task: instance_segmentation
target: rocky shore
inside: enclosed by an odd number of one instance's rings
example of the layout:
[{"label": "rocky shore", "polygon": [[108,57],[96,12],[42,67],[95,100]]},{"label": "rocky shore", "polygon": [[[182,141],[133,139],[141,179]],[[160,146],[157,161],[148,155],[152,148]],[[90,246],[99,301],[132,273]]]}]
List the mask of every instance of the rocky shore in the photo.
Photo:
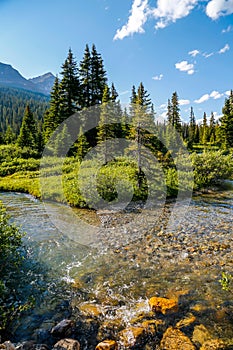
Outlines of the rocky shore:
[{"label": "rocky shore", "polygon": [[[187,305],[189,291],[173,291],[173,298],[153,297],[147,300],[142,300],[134,305],[131,311],[131,317],[126,324],[124,317],[124,309],[120,307],[115,309],[115,318],[107,317],[110,305],[101,305],[94,303],[83,303],[73,308],[73,319],[64,319],[49,329],[37,330],[36,339],[18,344],[12,344],[9,340],[0,345],[0,349],[7,350],[121,350],[127,349],[138,350],[228,350],[233,349],[233,339],[227,341],[223,339],[215,337],[211,330],[199,322],[199,315],[204,312],[210,312],[204,305],[197,302],[191,305]],[[233,311],[227,308],[220,310],[212,310],[212,312],[218,313],[218,318],[233,317]]]}]

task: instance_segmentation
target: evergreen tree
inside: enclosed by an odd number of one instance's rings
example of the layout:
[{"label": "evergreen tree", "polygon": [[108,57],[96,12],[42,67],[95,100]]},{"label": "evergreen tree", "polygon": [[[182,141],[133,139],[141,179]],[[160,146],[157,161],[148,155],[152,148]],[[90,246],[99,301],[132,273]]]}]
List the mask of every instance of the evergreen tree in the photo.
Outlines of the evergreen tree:
[{"label": "evergreen tree", "polygon": [[60,106],[61,104],[61,98],[60,94],[61,94],[60,88],[59,81],[58,77],[56,77],[54,83],[50,96],[50,106],[48,110],[45,114],[44,116],[43,131],[43,136],[45,143],[49,140],[50,137],[53,132],[59,125],[62,121],[61,110]]},{"label": "evergreen tree", "polygon": [[33,115],[28,105],[25,110],[24,116],[23,118],[19,136],[17,140],[17,142],[18,146],[22,148],[24,147],[28,147],[32,149],[36,149],[37,147],[37,132],[36,123]]},{"label": "evergreen tree", "polygon": [[168,119],[168,124],[175,128],[178,132],[181,132],[181,128],[180,111],[178,97],[177,92],[174,92],[172,95],[171,103],[169,99],[168,102],[168,109],[167,113]]},{"label": "evergreen tree", "polygon": [[226,99],[225,102],[223,109],[223,115],[220,120],[221,122],[221,128],[220,126],[221,133],[221,137],[223,141],[224,145],[222,145],[226,148],[233,147],[233,91],[231,90],[229,98]]},{"label": "evergreen tree", "polygon": [[89,144],[85,135],[83,132],[83,129],[81,125],[78,137],[76,144],[76,150],[77,148],[76,154],[76,158],[82,161],[82,160],[88,151],[89,149]]},{"label": "evergreen tree", "polygon": [[7,144],[13,143],[16,139],[16,135],[13,131],[11,126],[9,124],[3,138],[4,143]]},{"label": "evergreen tree", "polygon": [[73,56],[71,49],[69,50],[67,58],[62,66],[62,73],[61,71],[62,79],[59,86],[60,90],[60,106],[59,121],[60,123],[69,117],[80,109],[81,100],[80,83],[78,75],[78,71],[77,64]]},{"label": "evergreen tree", "polygon": [[204,112],[203,119],[203,121],[201,129],[202,130],[201,135],[202,144],[205,145],[207,144],[209,136],[209,133],[207,121],[207,117],[206,112]]},{"label": "evergreen tree", "polygon": [[65,123],[62,129],[57,135],[54,142],[54,154],[55,156],[64,157],[68,154],[67,149],[69,150],[70,147],[69,146],[71,143],[71,138],[66,124]]},{"label": "evergreen tree", "polygon": [[106,72],[104,68],[103,60],[101,56],[97,51],[95,46],[93,43],[91,54],[91,105],[101,104],[103,96],[103,94],[107,81]]},{"label": "evergreen tree", "polygon": [[80,63],[79,70],[80,81],[81,87],[81,95],[80,93],[81,99],[81,107],[83,108],[87,108],[91,106],[92,96],[92,61],[90,52],[89,47],[87,44],[86,46],[83,59]]},{"label": "evergreen tree", "polygon": [[115,137],[115,124],[111,123],[114,122],[114,118],[113,103],[111,102],[111,98],[109,89],[107,85],[105,85],[105,87],[103,95],[101,108],[100,121],[97,130],[97,140],[98,144],[102,144],[103,142],[103,152],[104,162],[106,165],[109,160],[109,155],[111,151],[109,147],[109,143],[106,141],[108,140]]},{"label": "evergreen tree", "polygon": [[193,107],[191,107],[190,116],[190,120],[188,134],[189,134],[188,137],[188,144],[191,149],[195,140],[196,123],[195,115],[194,114]]},{"label": "evergreen tree", "polygon": [[209,139],[212,144],[214,144],[216,139],[215,130],[216,125],[215,120],[214,114],[212,111],[211,113],[209,127]]}]

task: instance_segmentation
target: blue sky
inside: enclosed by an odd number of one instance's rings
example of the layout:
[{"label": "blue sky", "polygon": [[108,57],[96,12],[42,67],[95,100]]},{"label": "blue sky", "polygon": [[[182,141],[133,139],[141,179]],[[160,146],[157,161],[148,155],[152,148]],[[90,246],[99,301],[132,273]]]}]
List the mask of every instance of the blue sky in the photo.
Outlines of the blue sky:
[{"label": "blue sky", "polygon": [[133,83],[137,87],[142,80],[154,103],[158,116],[164,113],[168,98],[177,90],[180,101],[181,113],[182,120],[188,120],[192,105],[197,119],[202,118],[204,111],[209,115],[212,111],[219,116],[229,89],[233,89],[233,0],[117,0],[43,0],[39,1],[23,0],[0,0],[0,62],[9,63],[27,78],[37,76],[49,71],[55,74],[59,73],[70,46],[78,62],[82,59],[86,43],[91,46],[93,42],[101,54],[108,74],[109,83],[114,82],[123,103],[128,103]]}]

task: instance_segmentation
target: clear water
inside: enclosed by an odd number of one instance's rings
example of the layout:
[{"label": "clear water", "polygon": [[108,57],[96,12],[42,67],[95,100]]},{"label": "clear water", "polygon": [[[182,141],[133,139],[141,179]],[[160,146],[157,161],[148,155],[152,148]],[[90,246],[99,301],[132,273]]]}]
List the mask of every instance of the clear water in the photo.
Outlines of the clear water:
[{"label": "clear water", "polygon": [[226,339],[233,339],[233,291],[223,291],[219,282],[222,270],[233,274],[233,258],[232,254],[233,242],[232,214],[233,204],[233,190],[196,196],[192,201],[182,221],[172,228],[166,230],[166,222],[172,210],[172,204],[165,206],[159,213],[155,210],[140,210],[140,215],[130,212],[122,214],[106,213],[95,214],[87,210],[74,210],[58,204],[47,203],[46,207],[39,201],[30,196],[17,193],[1,193],[0,198],[6,206],[15,223],[27,232],[25,242],[33,258],[42,264],[43,269],[32,277],[31,283],[40,281],[41,288],[37,306],[21,318],[14,326],[14,336],[17,341],[31,339],[37,329],[48,329],[58,321],[69,316],[69,305],[87,301],[107,305],[106,318],[116,319],[120,314],[126,325],[133,316],[135,302],[155,296],[173,296],[180,291],[188,291],[181,318],[188,312],[196,313],[199,322],[210,328],[214,336]]}]

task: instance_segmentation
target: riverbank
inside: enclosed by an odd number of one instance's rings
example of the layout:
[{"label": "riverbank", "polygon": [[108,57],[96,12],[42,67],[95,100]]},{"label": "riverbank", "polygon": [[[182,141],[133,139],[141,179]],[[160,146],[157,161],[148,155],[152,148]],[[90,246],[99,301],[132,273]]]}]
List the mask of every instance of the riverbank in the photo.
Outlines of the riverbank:
[{"label": "riverbank", "polygon": [[159,163],[154,164],[149,173],[145,173],[145,178],[140,179],[140,185],[136,166],[133,160],[122,157],[99,168],[98,160],[90,160],[80,163],[76,158],[70,157],[65,158],[47,157],[41,160],[32,158],[26,159],[19,158],[2,161],[0,165],[0,191],[15,191],[30,194],[37,198],[63,203],[79,208],[100,208],[111,202],[150,201],[165,200],[165,198],[176,198],[178,194],[191,197],[193,191],[204,191],[209,188],[218,186],[224,179],[233,177],[233,161],[230,154],[226,155],[221,151],[207,153],[191,155],[192,165],[188,166],[186,158],[179,160],[181,164],[176,168],[174,163],[163,160]]}]

